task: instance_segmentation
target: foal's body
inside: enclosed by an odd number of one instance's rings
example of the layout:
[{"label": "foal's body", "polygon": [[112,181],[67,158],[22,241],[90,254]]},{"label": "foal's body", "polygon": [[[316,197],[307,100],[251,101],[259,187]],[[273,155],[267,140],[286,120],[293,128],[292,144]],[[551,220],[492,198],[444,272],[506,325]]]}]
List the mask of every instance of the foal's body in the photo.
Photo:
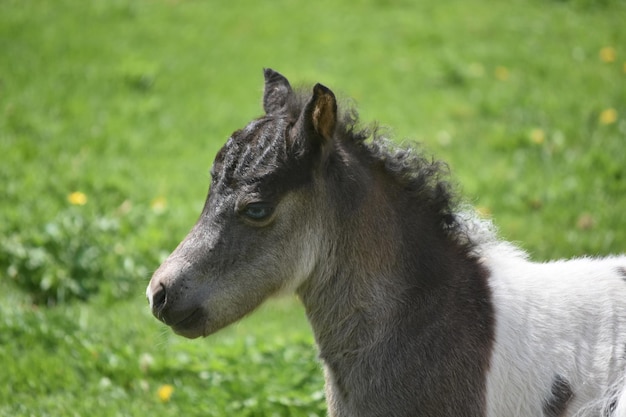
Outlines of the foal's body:
[{"label": "foal's body", "polygon": [[626,365],[626,275],[622,267],[626,261],[624,257],[597,260],[591,259],[580,259],[539,264],[530,262],[517,250],[506,244],[493,244],[484,251],[483,263],[490,272],[489,280],[496,319],[495,341],[490,359],[490,369],[487,375],[487,416],[626,416],[626,401],[618,399],[624,392],[624,381]]},{"label": "foal's body", "polygon": [[[316,271],[308,283],[298,290],[313,328],[326,370],[327,394],[331,416],[475,416],[504,417],[626,416],[626,409],[617,408],[626,368],[626,264],[626,257],[534,263],[520,250],[505,242],[499,242],[487,222],[465,218],[458,219],[473,244],[469,253],[449,240],[443,232],[439,235],[424,224],[403,222],[410,213],[394,212],[389,204],[378,204],[376,216],[356,215],[349,223],[341,213],[333,227],[338,235],[356,237],[342,247],[321,251],[328,254],[322,271]],[[372,180],[363,197],[366,201],[388,200],[394,185]],[[402,247],[413,247],[412,263],[395,259]],[[359,223],[373,218],[381,219],[380,227]],[[342,303],[324,297],[329,294],[341,294]],[[436,277],[437,283],[429,282],[429,277]]]},{"label": "foal's body", "polygon": [[626,416],[624,377],[626,370],[626,257],[538,264],[529,262],[522,252],[496,238],[488,223],[458,211],[448,185],[443,178],[441,165],[409,150],[398,150],[380,139],[365,144],[366,132],[357,131],[351,114],[338,115],[335,97],[327,88],[316,84],[311,98],[295,94],[284,76],[267,69],[263,104],[266,114],[234,134],[217,156],[212,171],[212,184],[203,213],[191,232],[153,276],[147,292],[154,314],[178,333],[188,337],[206,336],[239,319],[273,294],[296,291],[305,306],[325,368],[328,408],[331,417],[405,416],[452,417],[505,417]]}]

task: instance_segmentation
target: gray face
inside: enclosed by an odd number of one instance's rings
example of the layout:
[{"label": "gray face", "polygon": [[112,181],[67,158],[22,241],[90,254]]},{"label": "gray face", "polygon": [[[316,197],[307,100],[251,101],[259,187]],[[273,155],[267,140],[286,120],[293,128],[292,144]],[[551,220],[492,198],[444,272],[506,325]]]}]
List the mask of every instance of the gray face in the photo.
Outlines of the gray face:
[{"label": "gray face", "polygon": [[[252,122],[242,130],[235,132],[216,157],[212,170],[212,181],[206,204],[198,221],[188,235],[153,275],[146,292],[154,315],[183,336],[191,337],[206,336],[237,320],[254,309],[268,297],[282,291],[293,291],[310,276],[317,263],[322,222],[320,218],[321,207],[316,207],[316,187],[313,178],[315,155],[309,136],[316,136],[316,131],[307,128],[315,122],[310,117],[329,116],[317,107],[315,94],[301,115],[290,114],[281,107],[293,93],[285,79],[279,78],[279,89],[271,81],[272,74],[266,73],[265,116]],[[334,106],[334,95],[324,95],[326,105],[331,99]]]},{"label": "gray face", "polygon": [[[265,160],[252,160],[246,156],[254,142],[246,135],[258,135],[253,126],[262,123],[257,121],[235,135],[220,153],[214,167],[213,179],[208,198],[199,220],[189,234],[156,272],[151,281],[148,292],[155,315],[183,336],[194,337],[211,333],[231,323],[251,311],[269,296],[287,287],[293,288],[310,274],[312,255],[311,239],[307,236],[311,231],[311,207],[306,201],[310,199],[311,187],[304,182],[294,185],[293,178],[302,174],[275,168],[281,163],[273,154]],[[275,143],[285,139],[273,137]],[[259,157],[260,148],[253,152]],[[265,121],[266,125],[277,122]]]}]

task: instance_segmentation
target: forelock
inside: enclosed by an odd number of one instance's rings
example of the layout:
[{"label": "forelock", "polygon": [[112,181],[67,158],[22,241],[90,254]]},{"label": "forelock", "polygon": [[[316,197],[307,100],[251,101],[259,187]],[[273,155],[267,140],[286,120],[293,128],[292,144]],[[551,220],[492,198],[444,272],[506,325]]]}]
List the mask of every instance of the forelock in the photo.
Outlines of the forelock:
[{"label": "forelock", "polygon": [[289,123],[286,118],[266,116],[252,121],[244,128],[233,133],[227,142],[217,155],[212,172],[215,186],[225,186],[231,188],[241,184],[254,183],[277,169],[285,163],[286,155],[285,136]]}]

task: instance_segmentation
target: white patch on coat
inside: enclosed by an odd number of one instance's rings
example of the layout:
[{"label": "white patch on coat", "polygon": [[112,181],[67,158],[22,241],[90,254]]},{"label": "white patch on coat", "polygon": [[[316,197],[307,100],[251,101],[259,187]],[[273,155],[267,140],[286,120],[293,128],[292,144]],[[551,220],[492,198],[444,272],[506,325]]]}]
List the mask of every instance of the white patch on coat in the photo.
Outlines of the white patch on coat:
[{"label": "white patch on coat", "polygon": [[[596,416],[617,397],[626,398],[623,381],[626,369],[626,284],[618,269],[626,264],[626,256],[597,259],[586,258],[545,263],[533,263],[528,260],[526,254],[511,244],[484,239],[479,250],[483,262],[490,272],[489,282],[492,291],[496,323],[495,342],[487,378],[487,417],[513,416],[520,417],[542,417],[544,404],[550,399],[552,385],[558,375],[570,385],[573,395],[567,407],[566,416]],[[624,401],[619,407],[614,416],[626,417]]]}]

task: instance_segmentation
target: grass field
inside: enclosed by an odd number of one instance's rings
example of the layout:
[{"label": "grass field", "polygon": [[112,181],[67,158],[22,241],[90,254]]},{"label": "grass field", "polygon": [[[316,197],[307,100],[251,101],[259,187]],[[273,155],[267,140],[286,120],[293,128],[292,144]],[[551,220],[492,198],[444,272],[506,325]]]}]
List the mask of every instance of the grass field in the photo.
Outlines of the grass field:
[{"label": "grass field", "polygon": [[143,293],[152,271],[193,224],[203,204],[213,156],[230,134],[261,113],[262,67],[273,67],[298,84],[321,82],[357,104],[364,124],[375,121],[390,127],[396,140],[416,140],[429,152],[449,162],[454,178],[466,200],[494,220],[504,238],[518,242],[537,259],[626,252],[626,3],[620,0],[542,0],[495,2],[487,0],[399,0],[231,2],[159,0],[106,0],[72,1],[0,0],[0,354],[0,416],[324,416],[323,379],[304,314],[295,299],[276,300],[239,324],[205,340],[188,341],[177,337],[151,317]]}]

